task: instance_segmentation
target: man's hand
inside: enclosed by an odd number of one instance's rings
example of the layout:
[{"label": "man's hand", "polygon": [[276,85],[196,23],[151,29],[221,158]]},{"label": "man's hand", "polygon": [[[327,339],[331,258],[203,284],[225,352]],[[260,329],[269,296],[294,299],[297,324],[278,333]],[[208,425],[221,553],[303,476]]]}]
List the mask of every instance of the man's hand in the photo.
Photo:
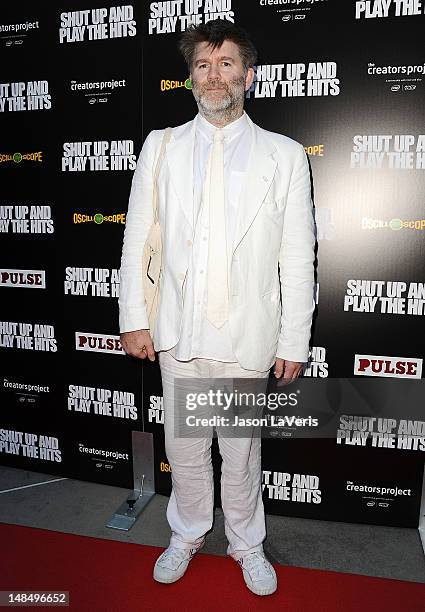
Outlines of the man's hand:
[{"label": "man's hand", "polygon": [[280,358],[276,358],[275,366],[274,371],[275,377],[279,379],[283,374],[283,379],[280,384],[287,384],[298,377],[302,369],[303,362],[295,362],[287,360]]},{"label": "man's hand", "polygon": [[148,329],[142,329],[142,330],[120,333],[120,340],[124,350],[127,354],[142,359],[148,357],[150,361],[155,361],[155,353],[153,343]]}]

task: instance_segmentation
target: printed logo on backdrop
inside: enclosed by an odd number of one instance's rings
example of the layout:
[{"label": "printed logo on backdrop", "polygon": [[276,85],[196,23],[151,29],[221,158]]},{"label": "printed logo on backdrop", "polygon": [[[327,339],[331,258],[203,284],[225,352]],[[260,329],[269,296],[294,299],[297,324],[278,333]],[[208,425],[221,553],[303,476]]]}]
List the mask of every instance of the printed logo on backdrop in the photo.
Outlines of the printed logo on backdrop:
[{"label": "printed logo on backdrop", "polygon": [[315,157],[323,157],[324,155],[324,143],[320,144],[308,145],[304,146],[304,149],[307,155]]},{"label": "printed logo on backdrop", "polygon": [[136,166],[136,156],[134,153],[134,140],[114,140],[112,141],[97,141],[67,142],[63,144],[62,171],[67,172],[102,171],[111,171],[134,170]]},{"label": "printed logo on backdrop", "polygon": [[254,66],[255,76],[253,83],[246,93],[246,98],[271,98],[336,96],[340,94],[340,80],[337,76],[337,63],[332,61],[324,61],[324,62],[294,63],[270,65],[262,65]]},{"label": "printed logo on backdrop", "polygon": [[119,296],[120,269],[66,267],[65,272],[64,291],[65,295],[72,295],[98,297],[110,297],[115,298]]},{"label": "printed logo on backdrop", "polygon": [[222,19],[234,22],[234,12],[232,9],[232,0],[166,0],[168,1],[150,2],[150,14],[148,20],[148,31],[149,35],[158,34],[167,34],[175,32],[183,32],[192,24],[198,25],[216,19]]},{"label": "printed logo on backdrop", "polygon": [[120,342],[120,336],[104,334],[99,334],[87,332],[75,332],[75,346],[76,350],[105,353],[122,355],[126,354]]},{"label": "printed logo on backdrop", "polygon": [[161,79],[160,84],[160,88],[161,92],[170,91],[183,88],[186,90],[191,90],[192,86],[190,78],[185,79],[187,80],[177,80]]},{"label": "printed logo on backdrop", "polygon": [[25,22],[10,24],[0,24],[0,33],[6,33],[10,36],[4,35],[0,37],[5,47],[21,46],[26,38],[33,33],[33,30],[39,30],[39,21],[33,21],[31,22],[27,21]]},{"label": "printed logo on backdrop", "polygon": [[105,215],[101,213],[96,213],[92,215],[84,213],[73,213],[73,224],[90,223],[94,223],[99,226],[105,222],[119,223],[125,225],[126,221],[126,213],[117,213]]},{"label": "printed logo on backdrop", "polygon": [[37,234],[54,233],[54,222],[52,218],[50,205],[0,205],[0,233],[33,234]]},{"label": "printed logo on backdrop", "polygon": [[45,324],[36,324],[20,322],[0,321],[0,347],[5,348],[10,348],[50,352],[57,352],[57,341],[55,337],[55,329],[53,325]]},{"label": "printed logo on backdrop", "polygon": [[328,378],[328,363],[326,359],[326,348],[317,346],[314,346],[310,349],[308,361],[303,367],[303,377],[311,377]]},{"label": "printed logo on backdrop", "polygon": [[43,163],[43,152],[41,151],[36,152],[30,152],[0,153],[0,164],[11,162],[10,165],[19,164],[24,161],[27,162],[36,162]]},{"label": "printed logo on backdrop", "polygon": [[45,270],[30,270],[8,269],[0,269],[0,287],[10,287],[44,289],[46,288]]},{"label": "printed logo on backdrop", "polygon": [[356,354],[354,360],[354,375],[385,377],[416,379],[422,378],[422,359],[418,358],[408,357],[380,356],[374,355],[364,355]]},{"label": "printed logo on backdrop", "polygon": [[364,0],[355,2],[355,18],[358,19],[384,18],[391,17],[402,17],[423,15],[424,11],[422,0]]},{"label": "printed logo on backdrop", "polygon": [[369,169],[381,169],[386,168],[396,170],[425,169],[425,135],[416,135],[355,135],[353,138],[353,149],[350,155],[350,168]]},{"label": "printed logo on backdrop", "polygon": [[379,486],[368,484],[358,484],[352,481],[347,481],[346,483],[345,490],[351,494],[360,493],[365,505],[370,508],[375,507],[375,508],[384,509],[390,507],[390,504],[400,497],[408,497],[412,496],[412,489],[408,488],[401,488],[397,486]]},{"label": "printed logo on backdrop", "polygon": [[136,36],[136,22],[133,17],[133,5],[125,5],[123,6],[115,6],[107,8],[96,8],[78,11],[62,12],[60,16],[59,43],[68,43],[129,37]]},{"label": "printed logo on backdrop", "polygon": [[116,464],[124,462],[128,464],[130,458],[127,452],[122,452],[117,450],[101,449],[94,447],[89,447],[80,441],[78,444],[78,451],[80,454],[88,456],[91,460],[95,462],[95,467],[99,469],[105,468],[106,469],[113,469],[118,466]]},{"label": "printed logo on backdrop", "polygon": [[344,297],[344,311],[359,312],[357,313],[373,312],[383,314],[412,315],[425,315],[425,283],[417,282],[412,282],[408,283],[400,281],[366,280],[355,280],[349,279],[347,283],[346,293]]},{"label": "printed logo on backdrop", "polygon": [[164,424],[163,396],[159,396],[151,395],[149,400],[148,417],[148,421],[160,424]]},{"label": "printed logo on backdrop", "polygon": [[136,420],[138,416],[135,404],[135,398],[134,394],[130,392],[83,386],[70,384],[68,388],[68,410],[72,412],[79,413],[112,417],[130,420]]},{"label": "printed logo on backdrop", "polygon": [[52,106],[51,94],[49,92],[49,83],[44,79],[39,81],[18,82],[4,83],[0,83],[0,112],[28,111],[41,110],[49,110]]},{"label": "printed logo on backdrop", "polygon": [[336,440],[337,445],[341,445],[417,451],[418,450],[425,451],[425,421],[420,421],[408,419],[402,419],[375,417],[354,415],[341,415]]},{"label": "printed logo on backdrop", "polygon": [[44,385],[25,383],[10,380],[3,377],[2,390],[8,392],[12,392],[16,397],[19,403],[21,404],[25,403],[35,405],[42,394],[46,393],[50,393],[50,388],[48,385]]},{"label": "printed logo on backdrop", "polygon": [[164,461],[161,461],[159,467],[160,471],[163,472],[172,472],[172,468],[170,464]]},{"label": "printed logo on backdrop", "polygon": [[74,80],[70,81],[69,86],[70,91],[75,93],[71,94],[75,97],[83,97],[88,104],[104,103],[108,102],[112,95],[119,92],[122,89],[126,87],[126,80],[124,79],[116,80],[118,79],[109,79],[111,80],[99,81],[94,81],[78,82]]},{"label": "printed logo on backdrop", "polygon": [[398,231],[404,229],[421,231],[425,229],[425,219],[407,219],[393,218],[389,220],[369,218],[364,216],[361,221],[361,230],[384,229],[390,229],[394,231]]},{"label": "printed logo on backdrop", "polygon": [[23,432],[14,430],[0,429],[0,453],[9,454],[34,459],[38,459],[60,463],[62,460],[58,438],[52,436],[35,434],[28,432]]},{"label": "printed logo on backdrop", "polygon": [[301,23],[305,20],[310,18],[318,13],[318,8],[325,6],[328,0],[258,0],[261,7],[275,8],[275,11],[283,23]]},{"label": "printed logo on backdrop", "polygon": [[262,491],[266,493],[268,499],[284,501],[319,504],[321,503],[321,491],[319,487],[319,477],[315,475],[291,473],[263,470],[262,475]]},{"label": "printed logo on backdrop", "polygon": [[409,93],[415,91],[423,79],[419,75],[424,75],[425,69],[425,64],[413,65],[391,65],[383,66],[377,65],[372,62],[368,62],[367,73],[373,78],[383,82],[388,90],[393,93],[402,92]]}]

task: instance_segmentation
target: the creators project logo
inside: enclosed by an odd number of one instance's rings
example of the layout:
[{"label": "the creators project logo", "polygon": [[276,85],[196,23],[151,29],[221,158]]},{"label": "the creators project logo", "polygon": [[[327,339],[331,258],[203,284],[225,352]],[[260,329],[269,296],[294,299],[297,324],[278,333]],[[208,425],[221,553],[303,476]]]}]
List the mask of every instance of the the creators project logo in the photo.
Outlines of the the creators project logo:
[{"label": "the creators project logo", "polygon": [[402,496],[412,496],[412,489],[403,489],[399,487],[395,486],[391,487],[385,487],[366,484],[358,484],[352,481],[347,481],[346,486],[346,490],[349,491],[365,493],[373,493],[377,495],[384,496],[391,496],[395,497]]}]

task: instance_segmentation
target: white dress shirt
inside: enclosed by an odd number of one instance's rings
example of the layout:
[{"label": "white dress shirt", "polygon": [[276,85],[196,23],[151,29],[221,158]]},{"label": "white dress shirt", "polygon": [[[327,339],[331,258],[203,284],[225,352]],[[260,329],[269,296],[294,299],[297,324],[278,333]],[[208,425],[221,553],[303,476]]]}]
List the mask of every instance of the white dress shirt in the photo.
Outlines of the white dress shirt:
[{"label": "white dress shirt", "polygon": [[[209,212],[203,204],[203,190],[208,160],[216,127],[207,121],[202,115],[198,114],[196,118],[193,177],[194,193],[194,237],[192,254],[185,282],[183,302],[183,313],[181,333],[178,343],[169,351],[175,359],[185,361],[195,358],[206,358],[224,362],[237,362],[232,347],[229,326],[227,321],[218,329],[210,323],[206,317],[209,228]],[[223,151],[224,159],[225,210],[228,263],[229,265],[236,221],[236,214],[247,167],[251,143],[251,135],[245,111],[241,117],[222,128],[224,135]]]}]

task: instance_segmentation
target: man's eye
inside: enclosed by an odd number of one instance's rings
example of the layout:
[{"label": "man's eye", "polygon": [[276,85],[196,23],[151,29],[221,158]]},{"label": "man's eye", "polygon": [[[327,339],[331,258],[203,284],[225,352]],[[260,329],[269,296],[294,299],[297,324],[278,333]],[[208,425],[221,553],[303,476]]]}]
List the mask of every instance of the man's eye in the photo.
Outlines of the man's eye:
[{"label": "man's eye", "polygon": [[228,66],[230,66],[230,63],[228,62],[223,62],[222,61],[223,65]]}]

